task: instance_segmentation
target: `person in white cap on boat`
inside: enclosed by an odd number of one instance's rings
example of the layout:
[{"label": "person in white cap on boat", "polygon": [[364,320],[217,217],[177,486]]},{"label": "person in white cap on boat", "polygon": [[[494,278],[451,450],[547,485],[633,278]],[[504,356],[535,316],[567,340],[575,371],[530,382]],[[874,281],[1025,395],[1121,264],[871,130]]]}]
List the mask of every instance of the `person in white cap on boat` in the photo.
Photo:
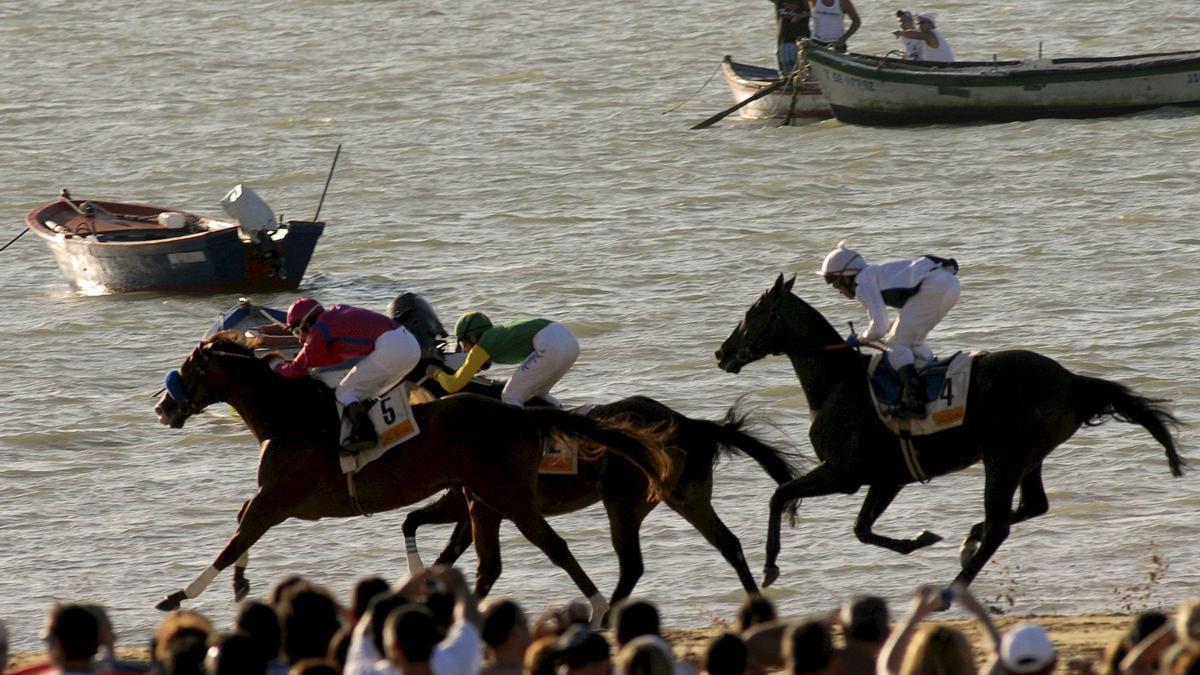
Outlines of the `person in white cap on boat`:
[{"label": "person in white cap on boat", "polygon": [[[924,417],[925,399],[921,392],[915,362],[933,360],[933,353],[926,341],[928,334],[959,299],[958,263],[953,259],[929,255],[871,265],[843,240],[825,258],[819,272],[825,280],[847,298],[857,299],[867,310],[871,319],[867,329],[860,334],[852,334],[846,339],[851,348],[867,342],[882,341],[886,347],[888,362],[899,375],[902,388],[900,405],[895,415],[905,417]],[[896,320],[889,322],[887,306],[899,309]]]},{"label": "person in white cap on boat", "polygon": [[949,63],[955,62],[953,52],[949,44],[936,26],[934,15],[929,13],[919,13],[916,17],[917,30],[900,30],[892,32],[894,36],[902,40],[916,40],[922,43],[920,59],[926,61]]},{"label": "person in white cap on boat", "polygon": [[892,33],[899,39],[901,46],[901,52],[905,60],[921,60],[925,41],[912,37],[903,37],[904,32],[914,32],[915,26],[912,12],[905,10],[897,10],[895,14],[899,24],[899,30]]}]

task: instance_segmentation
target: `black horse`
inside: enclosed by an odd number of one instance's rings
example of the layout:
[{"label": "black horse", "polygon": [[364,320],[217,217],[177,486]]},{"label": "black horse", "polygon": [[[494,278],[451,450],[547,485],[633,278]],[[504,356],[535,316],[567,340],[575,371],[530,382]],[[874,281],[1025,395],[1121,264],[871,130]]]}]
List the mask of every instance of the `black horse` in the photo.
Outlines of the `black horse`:
[{"label": "black horse", "polygon": [[[1177,453],[1171,429],[1179,424],[1164,401],[1139,396],[1122,384],[1072,373],[1053,360],[1028,350],[1009,350],[978,354],[973,358],[966,414],[960,427],[913,439],[926,475],[937,476],[960,470],[982,460],[985,468],[985,519],[971,528],[962,548],[962,569],[956,580],[969,585],[1008,535],[1011,525],[1045,513],[1049,506],[1042,482],[1042,464],[1047,455],[1083,426],[1095,426],[1110,418],[1143,426],[1165,449],[1171,473],[1179,477],[1186,463]],[[869,488],[853,530],[860,541],[906,554],[942,539],[928,531],[913,539],[895,539],[873,533],[872,526],[905,485],[915,481],[899,451],[897,437],[879,420],[868,387],[865,359],[850,348],[826,318],[791,292],[795,277],[785,281],[783,275],[752,306],[715,355],[721,368],[732,373],[766,356],[780,353],[788,356],[806,394],[810,411],[810,439],[821,464],[805,475],[778,488],[771,499],[764,587],[779,576],[775,562],[780,549],[780,518],[785,506],[799,499],[836,493],[853,494],[865,485]],[[1020,488],[1020,502],[1012,511],[1013,495]]]}]

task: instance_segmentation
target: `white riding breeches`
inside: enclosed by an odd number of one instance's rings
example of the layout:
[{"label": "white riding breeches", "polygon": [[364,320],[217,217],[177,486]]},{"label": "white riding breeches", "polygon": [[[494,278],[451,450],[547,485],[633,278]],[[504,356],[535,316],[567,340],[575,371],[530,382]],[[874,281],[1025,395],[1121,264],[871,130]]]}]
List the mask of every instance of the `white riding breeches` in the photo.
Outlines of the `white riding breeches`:
[{"label": "white riding breeches", "polygon": [[947,269],[942,268],[931,271],[922,282],[918,292],[908,299],[900,309],[898,316],[884,340],[888,347],[888,359],[893,368],[898,369],[911,364],[917,359],[927,361],[933,359],[933,352],[926,343],[927,336],[934,326],[943,319],[959,298],[960,288],[958,278]]},{"label": "white riding breeches", "polygon": [[417,365],[421,357],[421,348],[416,338],[403,326],[382,334],[376,339],[374,350],[358,362],[342,379],[335,391],[336,400],[344,406],[376,396],[400,381]]},{"label": "white riding breeches", "polygon": [[502,392],[502,400],[506,403],[521,406],[530,399],[539,396],[548,396],[550,390],[566,373],[578,358],[580,350],[578,341],[571,331],[564,325],[559,323],[550,323],[533,336],[534,352],[527,357],[509,380]]}]

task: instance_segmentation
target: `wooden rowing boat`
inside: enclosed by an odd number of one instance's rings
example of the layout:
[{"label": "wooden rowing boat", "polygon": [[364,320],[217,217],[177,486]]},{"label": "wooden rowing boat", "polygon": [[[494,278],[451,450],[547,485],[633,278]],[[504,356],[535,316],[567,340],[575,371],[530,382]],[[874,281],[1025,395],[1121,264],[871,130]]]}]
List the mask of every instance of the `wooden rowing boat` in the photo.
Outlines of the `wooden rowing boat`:
[{"label": "wooden rowing boat", "polygon": [[[798,90],[789,83],[739,109],[739,114],[745,119],[827,119],[833,115],[817,81],[810,78],[800,82]],[[727,54],[722,63],[722,73],[733,95],[736,104],[781,81],[777,69],[744,64],[734,61]]]},{"label": "wooden rowing boat", "polygon": [[983,121],[1018,121],[1049,117],[1080,118],[1119,115],[1166,106],[1200,106],[1200,50],[1126,56],[1000,61],[938,63],[854,54],[841,54],[806,42],[802,51],[837,119],[853,124],[896,125]]},{"label": "wooden rowing boat", "polygon": [[65,189],[59,198],[35,208],[26,216],[26,225],[48,245],[71,286],[84,293],[97,294],[147,290],[204,292],[281,291],[298,287],[325,226],[322,222],[299,221],[275,222],[273,214],[250,189],[238,185],[223,202],[235,221],[222,221],[157,206],[119,202],[72,199]]}]

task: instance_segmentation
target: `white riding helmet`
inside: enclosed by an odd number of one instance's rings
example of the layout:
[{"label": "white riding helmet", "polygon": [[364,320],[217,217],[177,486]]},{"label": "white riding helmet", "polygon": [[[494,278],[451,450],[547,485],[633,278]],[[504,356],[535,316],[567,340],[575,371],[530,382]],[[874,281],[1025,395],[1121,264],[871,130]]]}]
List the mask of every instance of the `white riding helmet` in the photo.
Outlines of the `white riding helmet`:
[{"label": "white riding helmet", "polygon": [[846,246],[846,240],[842,240],[835,249],[826,256],[818,273],[824,276],[828,282],[833,277],[837,277],[854,275],[861,271],[866,266],[866,262],[858,252]]}]

